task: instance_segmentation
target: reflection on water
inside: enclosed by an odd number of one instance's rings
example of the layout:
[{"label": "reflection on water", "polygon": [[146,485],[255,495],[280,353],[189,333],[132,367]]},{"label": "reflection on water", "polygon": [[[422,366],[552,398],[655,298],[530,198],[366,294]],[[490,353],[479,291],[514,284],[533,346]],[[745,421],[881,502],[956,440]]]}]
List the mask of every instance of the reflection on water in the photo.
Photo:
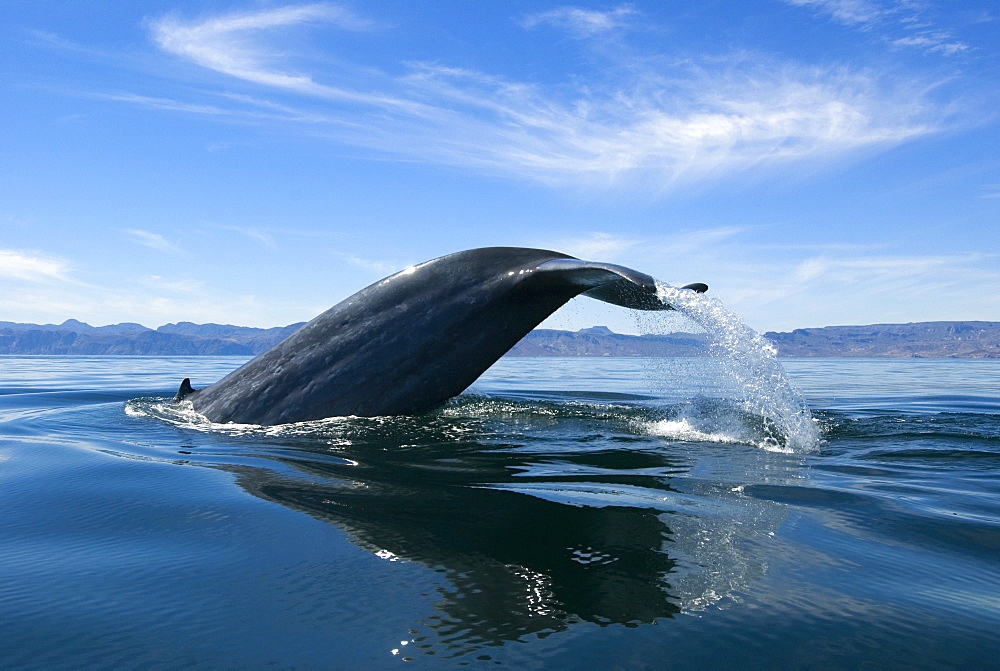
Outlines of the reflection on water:
[{"label": "reflection on water", "polygon": [[[205,431],[211,447],[190,450],[201,462],[239,473],[239,485],[253,495],[308,514],[345,530],[355,544],[388,561],[416,562],[442,574],[447,585],[439,588],[435,614],[413,625],[434,639],[412,646],[454,656],[530,635],[545,635],[578,624],[638,626],[732,599],[767,567],[743,545],[748,538],[774,532],[785,515],[783,505],[743,494],[746,472],[770,468],[769,483],[797,479],[800,465],[795,458],[743,447],[717,460],[695,459],[680,445],[666,451],[660,437],[634,429],[652,424],[665,412],[609,400],[614,394],[603,393],[600,405],[578,399],[568,403],[518,401],[508,398],[464,397],[438,412],[418,418],[342,418],[278,427],[200,425],[187,412],[153,399],[130,402],[131,415],[154,415]],[[225,463],[236,452],[265,458],[255,465]]]},{"label": "reflection on water", "polygon": [[[471,393],[435,413],[416,418],[340,419],[280,427],[216,426],[165,402],[185,375],[217,379],[240,360],[0,356],[0,668],[388,668],[405,659],[452,666],[502,663],[517,668],[658,668],[671,663],[726,669],[752,660],[763,668],[985,668],[997,657],[1000,427],[996,362],[785,361],[819,417],[824,441],[819,452],[791,456],[757,448],[767,424],[725,395],[710,356],[694,360],[502,360]],[[642,372],[651,362],[666,385],[650,392]]]}]

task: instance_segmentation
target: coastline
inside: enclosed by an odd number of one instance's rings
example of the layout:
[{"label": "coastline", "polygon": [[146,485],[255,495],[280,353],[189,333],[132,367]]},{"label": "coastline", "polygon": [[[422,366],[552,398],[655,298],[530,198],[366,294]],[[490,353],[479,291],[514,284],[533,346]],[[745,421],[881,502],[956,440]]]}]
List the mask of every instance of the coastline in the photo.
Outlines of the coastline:
[{"label": "coastline", "polygon": [[[226,325],[182,322],[153,329],[131,323],[95,327],[75,320],[68,320],[61,325],[0,322],[0,355],[163,356],[254,356],[267,350],[296,331],[303,323],[267,329]],[[763,334],[775,347],[780,358],[793,358],[1000,359],[1000,322],[955,321],[857,326],[833,326]],[[673,357],[704,356],[708,354],[708,340],[703,333],[678,332],[652,335],[618,334],[603,325],[574,331],[536,329],[514,346],[506,356],[515,357]]]}]

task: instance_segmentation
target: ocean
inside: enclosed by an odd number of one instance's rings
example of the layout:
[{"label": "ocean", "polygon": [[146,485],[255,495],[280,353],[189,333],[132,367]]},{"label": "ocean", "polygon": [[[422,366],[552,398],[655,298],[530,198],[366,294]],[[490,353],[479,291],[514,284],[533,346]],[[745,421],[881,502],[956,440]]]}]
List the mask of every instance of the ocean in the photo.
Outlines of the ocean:
[{"label": "ocean", "polygon": [[662,359],[502,358],[474,387],[439,410],[420,417],[340,418],[278,427],[214,426],[167,402],[185,376],[206,385],[243,363],[244,357],[0,357],[0,669],[217,669],[550,668],[554,669],[769,668],[997,668],[1000,652],[1000,360],[785,359],[781,362],[805,411],[786,406],[761,410],[732,392],[742,369],[718,357]]}]

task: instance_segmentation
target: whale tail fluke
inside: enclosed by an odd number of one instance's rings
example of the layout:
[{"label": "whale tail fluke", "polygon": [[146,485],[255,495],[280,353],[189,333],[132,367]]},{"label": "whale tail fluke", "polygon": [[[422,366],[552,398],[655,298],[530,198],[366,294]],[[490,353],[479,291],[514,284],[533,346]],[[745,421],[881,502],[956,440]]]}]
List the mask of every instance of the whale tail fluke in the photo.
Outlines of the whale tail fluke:
[{"label": "whale tail fluke", "polygon": [[[192,403],[195,410],[212,421],[272,425],[338,416],[377,416],[424,413],[463,391],[508,350],[558,308],[579,294],[635,310],[673,310],[659,297],[657,282],[650,276],[620,265],[585,261],[555,251],[496,246],[459,252],[413,266],[373,284],[327,310],[278,344],[212,385],[195,390],[186,378],[174,398]],[[691,284],[684,288],[701,293],[708,288],[703,284]]]}]

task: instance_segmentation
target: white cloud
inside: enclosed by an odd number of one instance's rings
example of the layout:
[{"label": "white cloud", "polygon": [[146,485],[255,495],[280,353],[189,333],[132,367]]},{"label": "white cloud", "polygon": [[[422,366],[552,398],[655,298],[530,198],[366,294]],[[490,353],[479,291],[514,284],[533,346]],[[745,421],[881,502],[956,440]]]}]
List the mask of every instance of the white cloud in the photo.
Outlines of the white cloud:
[{"label": "white cloud", "polygon": [[72,282],[68,275],[70,265],[65,260],[29,252],[21,252],[13,250],[0,250],[0,277],[36,283],[63,282]]},{"label": "white cloud", "polygon": [[872,24],[884,17],[887,11],[880,3],[863,0],[786,0],[790,5],[810,7],[821,13],[826,14],[839,22],[851,25],[858,24],[865,25]]},{"label": "white cloud", "polygon": [[791,274],[791,278],[794,282],[799,283],[815,280],[828,272],[830,265],[828,261],[822,257],[818,257],[805,260],[798,264]]},{"label": "white cloud", "polygon": [[951,269],[978,261],[977,255],[960,255],[958,256],[880,256],[845,258],[815,257],[804,260],[796,268],[792,276],[799,282],[816,281],[844,284],[855,284],[859,282],[916,280],[921,281],[930,278],[946,269]]},{"label": "white cloud", "polygon": [[721,245],[731,240],[746,229],[739,227],[729,226],[691,231],[680,231],[666,238],[658,245],[653,248],[660,254],[675,256],[680,255],[689,255],[707,252],[716,249]]},{"label": "white cloud", "polygon": [[593,232],[583,236],[548,238],[540,238],[529,243],[536,247],[557,250],[588,261],[634,264],[637,270],[662,264],[665,259],[672,264],[678,259],[702,259],[706,256],[716,258],[725,246],[746,230],[738,227],[718,227],[710,229],[681,230],[668,234],[650,237],[626,236],[604,232]]},{"label": "white cloud", "polygon": [[[699,280],[709,285],[709,292],[758,330],[786,330],[813,326],[973,319],[990,320],[1000,313],[1000,277],[995,256],[978,253],[927,255],[893,253],[874,247],[848,246],[838,243],[802,246],[753,244],[753,229],[723,228],[685,231],[665,235],[626,239],[614,258],[597,254],[581,256],[591,261],[610,261],[636,269],[676,286]],[[575,329],[603,323],[620,332],[650,332],[657,329],[660,316],[622,311],[582,297],[546,321],[545,327]]]},{"label": "white cloud", "polygon": [[200,22],[182,22],[169,15],[152,25],[154,38],[163,49],[177,54],[207,68],[242,78],[252,79],[266,84],[295,87],[313,85],[308,77],[266,72],[263,66],[264,57],[258,45],[247,38],[247,34],[314,21],[336,22],[346,28],[352,24],[344,10],[325,4],[310,4],[299,6],[289,6],[254,12],[242,12],[230,14]]},{"label": "white cloud", "polygon": [[[275,30],[321,21],[355,29],[359,21],[328,5],[308,5],[228,15],[194,22],[171,17],[152,23],[154,38],[164,50],[203,67],[277,93],[290,91],[303,96],[291,102],[218,92],[228,103],[201,104],[131,96],[135,104],[216,116],[242,116],[263,122],[272,120],[328,140],[362,147],[381,155],[475,169],[557,185],[640,186],[654,194],[674,186],[788,162],[816,162],[858,149],[889,146],[941,129],[943,122],[922,83],[886,82],[873,73],[768,62],[745,54],[728,62],[722,59],[684,66],[628,63],[611,85],[582,81],[575,89],[545,87],[446,66],[410,63],[404,76],[392,76],[367,68],[365,91],[335,81],[352,79],[347,64],[313,74],[290,72],[279,64],[297,53],[292,45],[274,46]],[[629,13],[627,7],[605,14],[566,8],[536,16],[535,21],[578,21],[579,25],[610,26]]]},{"label": "white cloud", "polygon": [[140,229],[125,229],[125,232],[137,243],[155,250],[164,252],[175,253],[181,251],[174,244],[170,242],[160,234]]},{"label": "white cloud", "polygon": [[157,290],[164,289],[177,292],[186,293],[198,292],[204,288],[205,283],[201,281],[188,278],[170,280],[158,275],[150,275],[141,279],[143,283]]},{"label": "white cloud", "polygon": [[[1000,307],[1000,272],[994,270],[995,258],[980,254],[926,255],[865,254],[849,256],[830,254],[783,260],[771,257],[765,268],[752,272],[725,273],[716,283],[728,303],[751,322],[776,330],[814,326],[961,319],[993,319]],[[967,286],[977,286],[977,292],[966,291]]]},{"label": "white cloud", "polygon": [[268,249],[276,249],[276,244],[274,239],[269,231],[250,227],[243,227],[231,225],[220,225],[219,228],[236,232],[258,242],[264,247]]},{"label": "white cloud", "polygon": [[377,260],[366,259],[351,255],[343,254],[341,256],[345,262],[354,267],[369,271],[381,277],[393,274],[402,269],[406,265],[393,262]]},{"label": "white cloud", "polygon": [[612,262],[619,258],[623,253],[632,248],[637,244],[636,240],[612,234],[601,232],[594,232],[583,237],[565,238],[549,243],[543,243],[539,246],[559,251],[584,260],[607,262]]},{"label": "white cloud", "polygon": [[[935,28],[933,24],[925,20],[921,13],[925,8],[923,3],[906,0],[894,0],[882,2],[871,0],[785,0],[789,5],[809,7],[821,14],[825,14],[840,23],[876,33],[893,47],[915,47],[929,53],[938,53],[948,56],[970,50],[970,45],[956,40],[949,32]],[[900,33],[908,33],[900,38]]]},{"label": "white cloud", "polygon": [[967,44],[961,42],[953,41],[951,36],[946,33],[925,33],[920,35],[896,39],[891,43],[895,46],[908,46],[917,47],[929,52],[938,52],[948,55],[966,51],[970,48]]},{"label": "white cloud", "polygon": [[267,47],[266,37],[278,29],[311,23],[332,23],[343,29],[360,30],[368,27],[369,23],[356,18],[344,9],[326,3],[276,8],[253,12],[238,12],[202,21],[184,22],[174,16],[168,16],[151,24],[154,39],[161,48],[207,69],[265,86],[289,90],[304,94],[367,104],[392,106],[409,104],[392,98],[358,92],[318,83],[310,75],[283,72],[271,63],[281,59],[281,50],[273,51]]},{"label": "white cloud", "polygon": [[260,301],[255,296],[215,288],[209,291],[202,282],[188,279],[172,280],[152,275],[111,284],[106,281],[100,284],[73,282],[48,283],[40,280],[31,284],[18,286],[11,282],[0,282],[0,319],[32,323],[60,323],[69,318],[76,318],[95,326],[125,321],[141,323],[150,327],[181,320],[199,322],[230,323],[241,325],[267,327],[286,324],[315,316],[315,311],[296,304],[276,304]]},{"label": "white cloud", "polygon": [[588,37],[613,31],[626,26],[625,18],[637,13],[633,8],[624,6],[605,12],[569,6],[565,6],[549,11],[529,14],[523,17],[521,25],[526,28],[531,29],[541,25],[549,25],[565,29],[575,36],[580,37]]},{"label": "white cloud", "polygon": [[169,111],[176,111],[196,114],[226,116],[247,116],[246,112],[227,109],[213,105],[190,103],[186,103],[168,99],[130,94],[107,94],[99,96],[111,100],[136,104],[148,108]]},{"label": "white cloud", "polygon": [[706,255],[716,258],[723,248],[746,229],[736,227],[717,227],[712,229],[680,230],[669,234],[647,237],[629,237],[602,232],[594,232],[581,237],[543,238],[531,243],[538,247],[557,250],[589,261],[631,263],[636,265],[637,270],[668,260],[672,263],[679,258],[700,258]]}]

